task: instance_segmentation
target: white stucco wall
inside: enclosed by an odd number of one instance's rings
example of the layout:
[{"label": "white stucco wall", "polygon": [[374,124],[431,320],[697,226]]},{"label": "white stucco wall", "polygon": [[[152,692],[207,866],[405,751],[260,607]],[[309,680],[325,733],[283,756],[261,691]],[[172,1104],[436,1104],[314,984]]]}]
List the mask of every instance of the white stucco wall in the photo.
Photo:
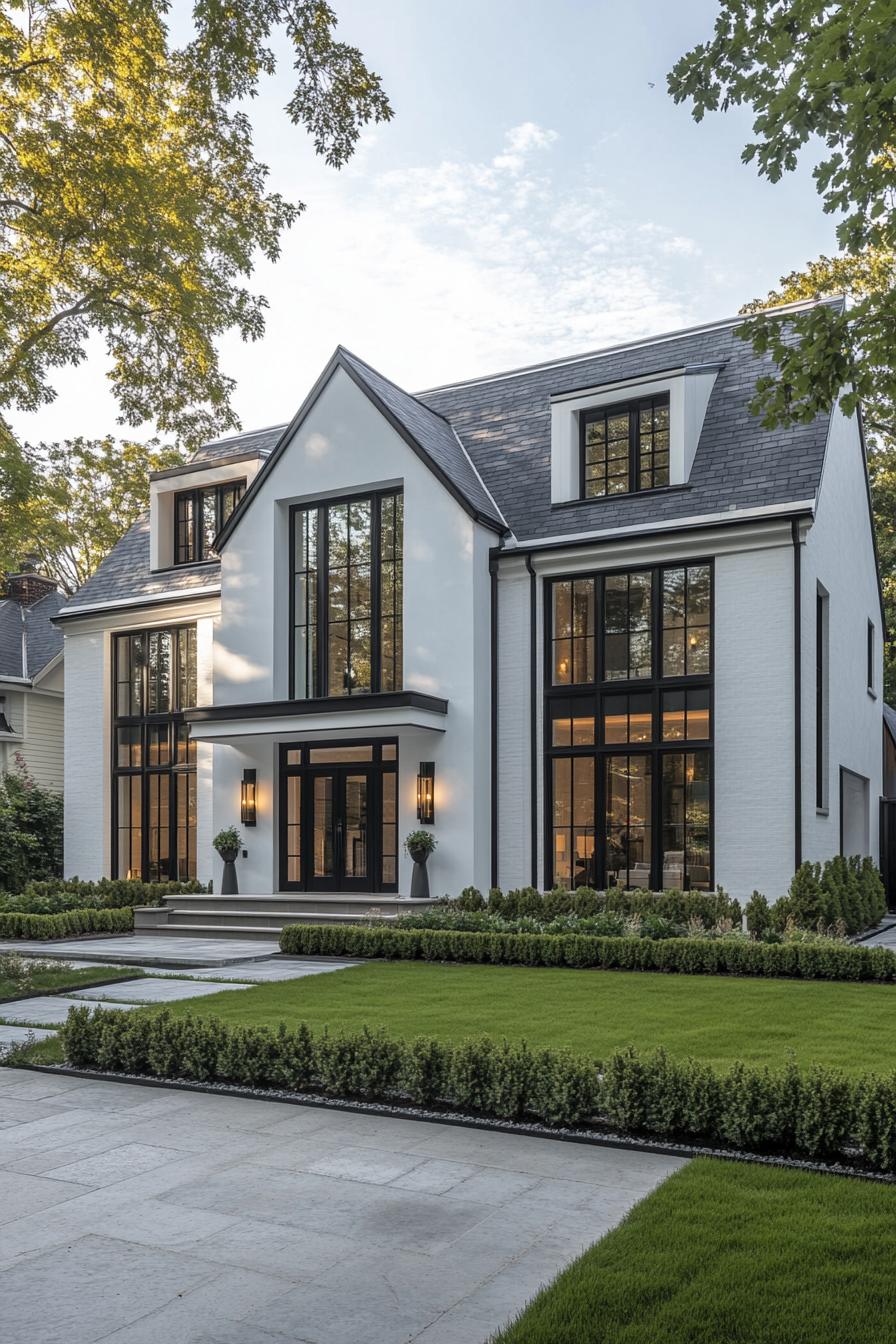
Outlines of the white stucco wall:
[{"label": "white stucco wall", "polygon": [[499,822],[498,829],[498,885],[506,890],[528,885],[531,880],[530,651],[530,577],[521,559],[500,566],[498,586],[498,713],[497,773]]},{"label": "white stucco wall", "polygon": [[[416,772],[421,758],[436,762],[436,851],[429,863],[432,890],[456,892],[469,883],[488,888],[490,865],[490,608],[488,551],[495,534],[474,522],[342,369],[337,369],[265,481],[224,549],[222,561],[222,620],[214,638],[214,703],[232,704],[288,698],[289,545],[288,522],[290,504],[399,485],[404,493],[403,687],[445,698],[450,703],[444,733],[399,729],[399,840],[416,825]],[[215,748],[214,830],[239,822],[239,782],[243,768],[254,765],[258,772],[258,826],[244,837],[249,854],[238,866],[241,891],[263,893],[277,889],[275,742],[310,738],[310,731]],[[399,891],[409,890],[411,861],[400,854]],[[347,713],[344,737],[371,736],[352,727]]]},{"label": "white stucco wall", "polygon": [[[802,718],[804,858],[820,861],[840,851],[840,766],[869,780],[869,850],[876,863],[879,857],[879,801],[882,791],[883,636],[861,442],[856,417],[846,418],[838,408],[833,416],[815,522],[806,540],[802,568],[802,653],[804,693]],[[815,687],[816,649],[816,596],[819,585],[829,594],[829,747],[827,755],[827,812],[816,809],[816,710]],[[867,689],[867,624],[870,619],[875,627],[874,696]]]}]

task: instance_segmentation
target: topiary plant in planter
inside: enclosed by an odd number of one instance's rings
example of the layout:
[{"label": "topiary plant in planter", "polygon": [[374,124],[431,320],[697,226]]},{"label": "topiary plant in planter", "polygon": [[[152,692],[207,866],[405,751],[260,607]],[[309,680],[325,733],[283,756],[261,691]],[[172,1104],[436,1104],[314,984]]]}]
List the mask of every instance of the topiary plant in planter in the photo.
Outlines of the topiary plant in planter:
[{"label": "topiary plant in planter", "polygon": [[238,885],[235,866],[235,861],[242,843],[240,834],[235,827],[231,826],[220,831],[214,838],[212,843],[222,859],[224,864],[220,895],[238,895]]},{"label": "topiary plant in planter", "polygon": [[404,841],[405,848],[414,863],[412,874],[410,895],[412,899],[425,899],[430,897],[429,880],[426,866],[428,858],[438,844],[431,832],[420,829],[408,834]]}]

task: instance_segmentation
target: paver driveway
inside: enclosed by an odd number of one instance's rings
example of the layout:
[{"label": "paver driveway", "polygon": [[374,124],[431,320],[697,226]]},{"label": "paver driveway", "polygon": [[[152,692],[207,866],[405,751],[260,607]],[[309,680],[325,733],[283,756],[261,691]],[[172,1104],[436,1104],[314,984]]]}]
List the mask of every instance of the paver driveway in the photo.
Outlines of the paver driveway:
[{"label": "paver driveway", "polygon": [[16,1344],[282,1344],[287,1340],[328,1344],[479,1344],[571,1259],[680,1164],[670,1158],[388,1118],[0,1069],[0,1317],[3,1338]]}]

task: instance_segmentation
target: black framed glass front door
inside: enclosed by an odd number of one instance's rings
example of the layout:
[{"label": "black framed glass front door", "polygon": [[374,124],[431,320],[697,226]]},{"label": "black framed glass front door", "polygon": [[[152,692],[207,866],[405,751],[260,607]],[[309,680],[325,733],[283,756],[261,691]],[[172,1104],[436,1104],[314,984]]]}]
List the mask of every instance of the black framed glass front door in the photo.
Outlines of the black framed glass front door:
[{"label": "black framed glass front door", "polygon": [[397,890],[397,744],[393,742],[287,745],[280,748],[280,889],[328,892],[385,892]]}]

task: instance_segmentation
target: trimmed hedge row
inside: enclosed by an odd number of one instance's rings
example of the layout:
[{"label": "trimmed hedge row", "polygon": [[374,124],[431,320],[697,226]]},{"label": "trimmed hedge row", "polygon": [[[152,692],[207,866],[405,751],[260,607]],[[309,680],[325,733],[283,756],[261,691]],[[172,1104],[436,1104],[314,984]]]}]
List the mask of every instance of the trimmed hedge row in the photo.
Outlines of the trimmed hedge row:
[{"label": "trimmed hedge row", "polygon": [[41,914],[53,914],[68,910],[90,907],[117,908],[145,905],[152,906],[161,905],[163,897],[168,895],[205,893],[208,889],[206,885],[193,880],[158,883],[146,882],[136,879],[101,879],[97,881],[82,880],[76,877],[67,879],[52,879],[28,882],[19,895],[0,894],[0,912],[15,912]]},{"label": "trimmed hedge row", "polygon": [[531,966],[615,969],[693,974],[720,974],[846,981],[896,982],[896,953],[887,948],[854,946],[834,942],[766,944],[742,938],[652,940],[633,937],[607,937],[580,935],[484,933],[371,926],[332,926],[288,925],[281,931],[280,946],[284,953]]},{"label": "trimmed hedge row", "polygon": [[313,1034],[306,1024],[274,1031],[193,1017],[178,1020],[165,1011],[155,1015],[127,1014],[86,1007],[72,1009],[61,1035],[69,1065],[137,1075],[272,1088],[370,1100],[403,1100],[426,1106],[449,1106],[467,1113],[505,1119],[533,1118],[552,1125],[591,1125],[755,1151],[779,1151],[810,1158],[860,1160],[876,1171],[896,1171],[896,1077],[848,1079],[828,1069],[800,1070],[793,1064],[776,1071],[737,1064],[721,1075],[693,1060],[673,1060],[661,1050],[643,1056],[630,1049],[616,1052],[602,1064],[562,1051],[533,1051],[524,1043],[497,1042],[487,1037],[454,1045],[425,1037],[405,1042],[368,1029],[348,1035]]},{"label": "trimmed hedge row", "polygon": [[108,909],[91,907],[66,911],[55,914],[33,914],[14,912],[0,912],[0,937],[45,940],[75,936],[86,933],[123,933],[133,930],[133,909],[129,907]]},{"label": "trimmed hedge row", "polygon": [[500,888],[491,888],[486,899],[478,889],[469,886],[463,890],[458,898],[447,903],[468,912],[483,911],[509,919],[531,917],[546,923],[563,914],[586,918],[608,913],[623,915],[659,916],[678,924],[686,924],[690,918],[699,918],[709,927],[726,918],[739,926],[742,912],[740,903],[720,889],[714,892],[705,892],[672,890],[657,892],[641,889],[612,888],[599,891],[589,887],[580,887],[573,890],[558,888],[542,893],[532,886],[503,892]]}]

